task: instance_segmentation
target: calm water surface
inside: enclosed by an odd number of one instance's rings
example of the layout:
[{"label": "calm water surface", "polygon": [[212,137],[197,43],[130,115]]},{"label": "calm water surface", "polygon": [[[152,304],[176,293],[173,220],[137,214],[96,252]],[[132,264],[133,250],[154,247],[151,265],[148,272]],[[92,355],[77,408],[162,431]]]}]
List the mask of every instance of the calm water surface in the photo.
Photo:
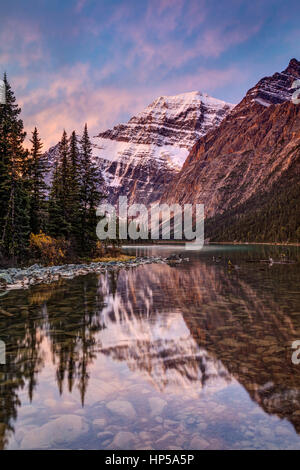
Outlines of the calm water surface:
[{"label": "calm water surface", "polygon": [[[6,365],[0,365],[0,449],[206,449],[300,449],[300,365],[293,365],[291,343],[300,337],[300,264],[272,264],[248,261],[262,259],[300,258],[299,248],[247,246],[214,246],[197,253],[184,252],[191,260],[174,266],[154,264],[96,275],[90,275],[54,284],[0,294],[0,338],[7,346]],[[165,255],[183,250],[177,247],[127,248],[128,253]],[[219,263],[213,262],[213,256],[221,256]]]}]

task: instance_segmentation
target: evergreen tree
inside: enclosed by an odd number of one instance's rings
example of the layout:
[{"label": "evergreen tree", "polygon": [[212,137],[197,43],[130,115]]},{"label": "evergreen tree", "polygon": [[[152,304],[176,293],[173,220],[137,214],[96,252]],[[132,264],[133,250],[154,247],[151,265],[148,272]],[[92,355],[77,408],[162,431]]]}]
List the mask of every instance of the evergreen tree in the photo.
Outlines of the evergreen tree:
[{"label": "evergreen tree", "polygon": [[78,142],[77,137],[75,131],[73,131],[70,138],[69,147],[69,173],[70,177],[69,192],[69,202],[68,207],[69,215],[69,219],[71,226],[72,237],[74,241],[78,248],[80,237],[81,226],[80,225],[80,154],[78,146]]},{"label": "evergreen tree", "polygon": [[96,209],[103,197],[102,193],[99,189],[103,183],[103,179],[101,173],[92,161],[92,147],[87,128],[87,124],[85,124],[83,135],[81,139],[81,156],[80,163],[81,185],[80,197],[81,207],[81,240],[80,247],[83,253],[91,252],[97,241],[96,230],[97,221],[96,214]]},{"label": "evergreen tree", "polygon": [[70,168],[68,156],[69,152],[68,139],[65,129],[64,131],[59,146],[59,156],[58,160],[55,164],[49,200],[49,213],[48,230],[51,236],[55,236],[69,238],[71,230],[71,226],[69,220],[69,206],[70,172]]},{"label": "evergreen tree", "polygon": [[4,79],[6,100],[5,104],[0,104],[0,198],[1,202],[0,209],[0,232],[1,254],[14,260],[18,257],[25,256],[30,229],[29,224],[29,199],[25,184],[22,177],[28,156],[28,152],[24,150],[23,143],[26,136],[24,129],[23,122],[19,117],[21,110],[16,103],[16,99],[5,74]]},{"label": "evergreen tree", "polygon": [[48,168],[46,157],[42,154],[41,150],[43,145],[39,136],[36,126],[32,134],[32,140],[31,138],[32,148],[30,154],[30,158],[28,162],[28,167],[27,171],[30,194],[30,222],[31,232],[36,234],[45,229],[46,219],[46,194],[47,186],[45,182],[45,179]]}]

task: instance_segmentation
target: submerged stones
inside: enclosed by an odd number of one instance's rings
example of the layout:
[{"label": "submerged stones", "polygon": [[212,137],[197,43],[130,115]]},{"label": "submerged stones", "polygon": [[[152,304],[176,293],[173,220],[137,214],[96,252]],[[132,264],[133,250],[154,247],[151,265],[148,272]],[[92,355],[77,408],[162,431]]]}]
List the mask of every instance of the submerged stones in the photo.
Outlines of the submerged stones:
[{"label": "submerged stones", "polygon": [[189,447],[193,450],[203,450],[209,447],[209,442],[203,438],[199,436],[194,436]]},{"label": "submerged stones", "polygon": [[88,425],[83,417],[75,415],[63,415],[58,418],[51,421],[39,428],[36,428],[26,433],[25,434],[21,442],[20,448],[25,450],[28,449],[47,449],[62,445],[65,443],[69,444],[75,441],[83,435],[87,433],[89,428]]},{"label": "submerged stones", "polygon": [[164,400],[158,397],[152,397],[149,399],[149,403],[151,411],[151,416],[155,416],[160,415],[163,410],[167,404],[168,403]]},{"label": "submerged stones", "polygon": [[131,419],[135,419],[136,417],[136,412],[131,403],[127,401],[123,400],[116,400],[109,402],[106,406],[111,412],[116,414],[124,418]]},{"label": "submerged stones", "polygon": [[118,448],[124,450],[132,448],[132,446],[135,442],[135,436],[133,433],[126,431],[119,431],[116,435],[111,445],[111,448]]}]

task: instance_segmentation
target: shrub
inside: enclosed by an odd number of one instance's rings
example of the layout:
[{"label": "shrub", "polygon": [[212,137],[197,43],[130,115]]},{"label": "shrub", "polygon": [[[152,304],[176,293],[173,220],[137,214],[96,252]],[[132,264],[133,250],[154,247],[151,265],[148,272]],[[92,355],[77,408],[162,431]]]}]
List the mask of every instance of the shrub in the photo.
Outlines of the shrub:
[{"label": "shrub", "polygon": [[35,259],[39,260],[45,264],[50,265],[58,264],[64,261],[68,247],[68,242],[63,239],[56,239],[42,232],[38,234],[31,233],[30,238],[30,248],[31,252]]}]

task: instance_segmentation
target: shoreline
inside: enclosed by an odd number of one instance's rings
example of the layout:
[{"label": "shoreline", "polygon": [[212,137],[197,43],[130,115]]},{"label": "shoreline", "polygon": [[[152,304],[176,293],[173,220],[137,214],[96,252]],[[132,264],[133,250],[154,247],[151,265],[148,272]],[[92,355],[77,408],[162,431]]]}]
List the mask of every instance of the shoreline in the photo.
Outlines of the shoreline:
[{"label": "shoreline", "polygon": [[215,245],[258,245],[277,246],[293,246],[300,247],[300,243],[296,242],[286,243],[288,242],[211,242],[204,246]]},{"label": "shoreline", "polygon": [[6,292],[19,289],[26,289],[34,285],[43,284],[48,284],[64,279],[72,279],[76,277],[94,273],[102,273],[119,269],[137,267],[142,265],[158,263],[164,264],[167,258],[157,257],[136,257],[132,259],[123,261],[107,261],[93,262],[85,264],[68,264],[57,266],[50,266],[46,267],[38,264],[35,264],[27,268],[11,268],[0,270],[0,292]]},{"label": "shoreline", "polygon": [[[204,243],[204,246],[217,245],[258,245],[279,246],[293,246],[300,247],[300,242],[245,242],[223,241],[218,242],[214,242]],[[139,244],[135,243],[132,247],[130,244],[126,245],[126,244],[121,247],[125,248],[132,248],[141,246],[152,247],[159,245],[185,246],[185,242],[173,240],[160,241],[158,240],[156,244],[147,243]]]}]

